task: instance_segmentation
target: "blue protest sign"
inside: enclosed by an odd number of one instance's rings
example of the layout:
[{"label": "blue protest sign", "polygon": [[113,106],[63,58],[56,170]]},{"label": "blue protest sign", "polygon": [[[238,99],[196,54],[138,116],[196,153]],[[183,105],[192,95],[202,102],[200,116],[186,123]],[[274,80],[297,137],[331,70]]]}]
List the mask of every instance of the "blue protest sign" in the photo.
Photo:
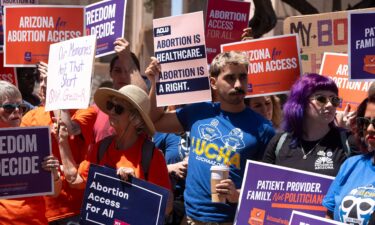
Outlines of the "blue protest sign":
[{"label": "blue protest sign", "polygon": [[349,14],[348,21],[349,25],[349,29],[348,33],[349,37],[348,53],[349,59],[348,58],[349,66],[349,76],[351,80],[356,80],[369,81],[375,79],[375,12],[353,12]]},{"label": "blue protest sign", "polygon": [[297,209],[307,213],[319,216],[324,217],[326,213],[326,208],[322,206],[322,201],[332,183],[333,177],[274,165],[248,160],[247,163],[243,183],[241,189],[240,200],[235,221],[237,225],[248,224],[252,225],[261,224],[267,225],[284,224],[288,224],[292,211]]},{"label": "blue protest sign", "polygon": [[345,223],[343,223],[329,219],[301,212],[297,211],[293,211],[289,222],[289,225],[312,225],[316,224],[323,225],[330,225],[334,224],[338,225],[342,225]]},{"label": "blue protest sign", "polygon": [[109,224],[124,225],[142,225],[146,224],[151,225],[160,225],[164,224],[164,217],[169,191],[163,188],[145,181],[133,177],[130,182],[126,182],[121,180],[114,169],[113,169],[92,164],[91,163],[81,211],[81,224],[101,224],[105,225]]},{"label": "blue protest sign", "polygon": [[11,198],[37,196],[52,194],[53,192],[53,182],[51,172],[44,170],[41,165],[43,158],[51,154],[51,148],[49,127],[34,127],[30,128],[12,128],[0,129],[0,198]]},{"label": "blue protest sign", "polygon": [[119,37],[124,37],[125,24],[126,0],[113,0],[109,1],[103,1],[90,5],[85,8],[86,24],[86,31],[87,35],[97,35],[97,40],[96,57],[100,57],[114,53],[114,41]]}]

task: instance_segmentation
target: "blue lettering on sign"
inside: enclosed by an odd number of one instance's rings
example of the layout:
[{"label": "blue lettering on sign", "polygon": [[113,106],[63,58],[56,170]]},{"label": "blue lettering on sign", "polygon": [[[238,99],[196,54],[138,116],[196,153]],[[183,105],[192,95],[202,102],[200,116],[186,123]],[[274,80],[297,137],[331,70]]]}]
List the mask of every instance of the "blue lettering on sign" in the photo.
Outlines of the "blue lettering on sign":
[{"label": "blue lettering on sign", "polygon": [[172,94],[178,93],[189,92],[207,90],[209,89],[209,81],[207,77],[201,77],[203,78],[191,79],[181,80],[177,80],[166,82],[157,82],[156,86],[157,88],[157,94],[159,95]]},{"label": "blue lettering on sign", "polygon": [[154,37],[157,37],[169,35],[171,34],[171,26],[162,26],[164,27],[160,27],[154,28]]}]

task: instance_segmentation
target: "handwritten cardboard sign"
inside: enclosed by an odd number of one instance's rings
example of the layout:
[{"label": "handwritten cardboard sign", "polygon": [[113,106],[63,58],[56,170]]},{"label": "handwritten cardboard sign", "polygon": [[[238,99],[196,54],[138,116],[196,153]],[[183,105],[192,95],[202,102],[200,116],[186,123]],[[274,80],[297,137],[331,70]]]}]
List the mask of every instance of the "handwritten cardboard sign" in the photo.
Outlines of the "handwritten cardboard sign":
[{"label": "handwritten cardboard sign", "polygon": [[351,107],[351,111],[355,111],[359,104],[366,98],[368,94],[368,90],[372,82],[368,82],[350,81],[348,74],[349,70],[348,63],[348,54],[332,53],[324,53],[320,74],[328,77],[335,81],[336,84],[339,89],[339,95],[343,100],[342,105],[337,109],[343,111],[348,103],[349,103]]},{"label": "handwritten cardboard sign", "polygon": [[134,225],[139,224],[156,225],[160,225],[164,224],[164,218],[169,192],[168,190],[153,184],[133,177],[130,181],[122,181],[113,169],[92,164],[91,163],[81,211],[81,224],[95,224]]},{"label": "handwritten cardboard sign", "polygon": [[349,29],[349,43],[348,47],[349,61],[349,76],[351,80],[361,81],[368,81],[375,80],[375,12],[350,12],[348,17]]},{"label": "handwritten cardboard sign", "polygon": [[266,225],[283,224],[288,224],[292,211],[297,209],[301,211],[319,216],[324,217],[326,213],[326,208],[322,206],[322,201],[330,186],[334,178],[329,176],[283,167],[271,164],[248,160],[246,166],[244,180],[242,184],[239,204],[235,221],[235,225],[250,224],[262,224]]},{"label": "handwritten cardboard sign", "polygon": [[[154,34],[154,46],[155,56],[160,62],[162,71],[157,80],[156,88],[157,100],[157,105],[162,106],[193,103],[211,100],[211,96],[207,65],[206,50],[204,34],[203,16],[203,12],[197,12],[183,15],[157,19],[153,20]],[[187,26],[187,24],[194,24],[194,26]]]},{"label": "handwritten cardboard sign", "polygon": [[24,67],[36,64],[40,61],[47,62],[49,49],[50,44],[78,37],[83,36],[84,32],[84,10],[83,6],[42,6],[28,5],[16,6],[13,5],[4,7],[4,45],[4,66],[9,67]]},{"label": "handwritten cardboard sign", "polygon": [[49,127],[31,127],[27,128],[0,128],[0,198],[12,198],[36,196],[47,195],[53,193],[53,181],[51,172],[44,170],[41,165],[44,157],[51,155],[51,147]]},{"label": "handwritten cardboard sign", "polygon": [[244,28],[248,27],[249,16],[250,8],[250,2],[237,1],[217,0],[208,0],[207,6],[206,21],[206,28],[205,32],[206,36],[207,54],[208,63],[210,64],[212,60],[216,55],[220,53],[220,45],[232,42],[240,41],[242,33]]},{"label": "handwritten cardboard sign", "polygon": [[249,62],[248,71],[248,81],[247,96],[261,96],[273,94],[287,93],[293,84],[301,75],[297,35],[293,34],[294,35],[285,35],[239,42],[221,45],[222,52],[225,52],[233,50],[242,52],[247,57]]},{"label": "handwritten cardboard sign", "polygon": [[93,71],[93,66],[96,42],[96,36],[93,35],[77,38],[66,41],[53,44],[50,47],[48,69],[46,105],[46,111],[61,109],[72,109],[87,108],[89,104],[91,89],[91,79]]},{"label": "handwritten cardboard sign", "polygon": [[[299,41],[301,48],[301,62],[304,73],[317,73],[319,72],[324,52],[328,52],[347,53],[348,41],[348,23],[347,19],[349,11],[342,11],[338,12],[334,12],[310,15],[288,17],[284,21],[284,34],[288,34],[299,33]],[[358,12],[373,11],[375,8],[367,8],[369,9],[353,10]]]},{"label": "handwritten cardboard sign", "polygon": [[96,57],[100,57],[108,55],[114,53],[114,41],[119,37],[124,37],[125,25],[126,0],[115,0],[107,1],[108,0],[95,3],[90,5],[85,8],[86,26],[86,35],[96,35],[97,39]]}]

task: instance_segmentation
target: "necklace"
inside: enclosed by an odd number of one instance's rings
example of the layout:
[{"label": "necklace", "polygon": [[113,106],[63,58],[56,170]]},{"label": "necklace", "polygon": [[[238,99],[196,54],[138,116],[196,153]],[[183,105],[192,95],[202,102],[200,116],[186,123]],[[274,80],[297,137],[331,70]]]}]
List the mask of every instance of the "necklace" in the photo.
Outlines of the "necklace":
[{"label": "necklace", "polygon": [[301,147],[301,150],[303,154],[303,155],[302,159],[306,160],[308,155],[310,155],[315,149],[318,145],[323,139],[324,137],[320,139],[319,140],[316,144],[315,144],[313,148],[311,148],[306,154],[304,149],[301,142],[301,146],[300,144]]}]

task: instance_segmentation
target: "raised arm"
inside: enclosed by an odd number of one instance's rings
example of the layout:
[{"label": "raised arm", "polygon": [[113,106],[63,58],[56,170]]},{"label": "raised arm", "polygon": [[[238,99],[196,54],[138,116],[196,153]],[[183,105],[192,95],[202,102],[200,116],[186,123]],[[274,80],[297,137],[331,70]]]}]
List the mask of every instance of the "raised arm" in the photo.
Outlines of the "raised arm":
[{"label": "raised arm", "polygon": [[145,91],[147,92],[147,86],[139,71],[138,67],[134,61],[134,60],[131,55],[129,42],[126,39],[122,38],[117,38],[115,42],[114,41],[115,47],[114,49],[118,56],[124,71],[127,71],[130,76],[130,83],[137,86],[141,88]]},{"label": "raised arm", "polygon": [[176,133],[184,131],[182,125],[177,117],[176,112],[165,112],[163,107],[157,107],[156,100],[156,76],[160,75],[161,69],[160,65],[158,61],[155,57],[151,57],[151,61],[149,65],[146,69],[145,73],[150,81],[151,82],[151,86],[149,94],[150,99],[151,103],[151,119],[153,120],[156,130],[160,132],[169,133]]},{"label": "raised arm", "polygon": [[54,124],[54,125],[53,129],[59,144],[59,150],[62,163],[63,167],[63,172],[66,180],[72,188],[83,189],[85,188],[85,183],[81,176],[79,175],[78,170],[78,166],[73,157],[70,146],[68,140],[69,135],[68,132],[67,126],[60,119],[59,124],[60,125]]}]

